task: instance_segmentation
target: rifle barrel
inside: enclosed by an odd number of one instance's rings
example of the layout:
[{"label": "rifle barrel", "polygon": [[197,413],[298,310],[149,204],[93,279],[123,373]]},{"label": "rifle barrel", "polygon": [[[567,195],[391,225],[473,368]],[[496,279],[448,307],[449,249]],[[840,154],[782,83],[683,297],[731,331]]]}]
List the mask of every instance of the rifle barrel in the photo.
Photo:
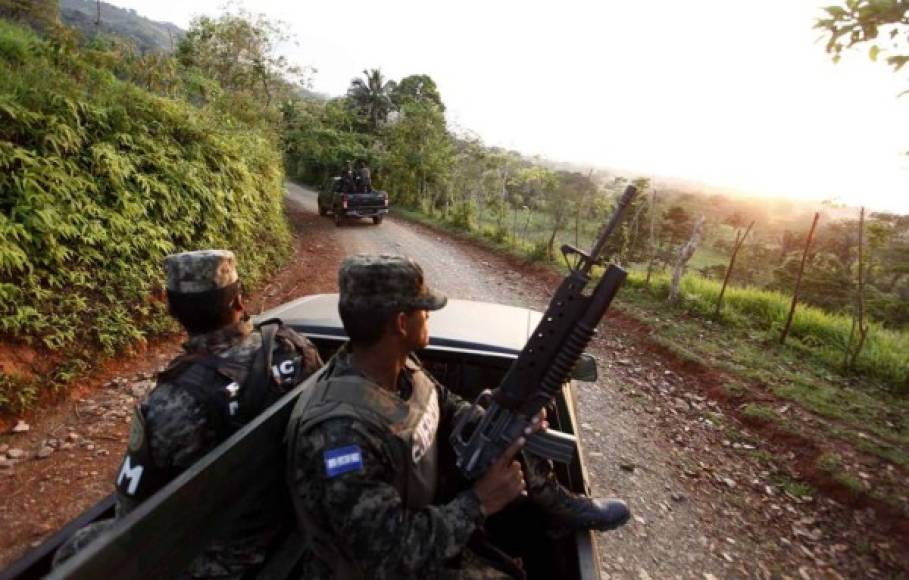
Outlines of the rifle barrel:
[{"label": "rifle barrel", "polygon": [[601,232],[597,239],[593,248],[590,253],[590,259],[583,264],[581,270],[584,274],[588,274],[594,264],[602,251],[612,233],[622,220],[624,214],[637,192],[637,188],[633,185],[629,184],[618,201],[617,206],[608,223]]}]

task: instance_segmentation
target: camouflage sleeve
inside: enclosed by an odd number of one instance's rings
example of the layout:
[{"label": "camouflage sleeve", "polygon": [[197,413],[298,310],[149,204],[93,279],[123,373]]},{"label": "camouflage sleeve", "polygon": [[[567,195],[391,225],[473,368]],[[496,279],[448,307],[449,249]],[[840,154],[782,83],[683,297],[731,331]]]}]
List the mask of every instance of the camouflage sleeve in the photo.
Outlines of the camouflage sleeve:
[{"label": "camouflage sleeve", "polygon": [[444,426],[446,431],[452,427],[460,418],[461,414],[470,409],[473,405],[456,394],[444,386],[437,382],[437,392],[439,400],[440,410],[440,424]]},{"label": "camouflage sleeve", "polygon": [[[149,396],[145,404],[145,429],[151,456],[157,467],[163,470],[179,473],[186,469],[217,445],[218,440],[216,432],[210,425],[205,411],[197,400],[185,392],[175,388],[171,383],[161,383]],[[131,511],[142,502],[121,493],[117,493],[117,516],[121,517]]]},{"label": "camouflage sleeve", "polygon": [[154,390],[147,400],[145,417],[151,453],[156,464],[163,469],[185,469],[190,466],[218,444],[217,431],[210,425],[205,409],[194,397],[168,383],[164,383]]},{"label": "camouflage sleeve", "polygon": [[[459,555],[473,532],[484,520],[478,499],[473,491],[464,492],[445,505],[431,505],[419,510],[405,508],[393,482],[397,471],[394,456],[379,434],[353,419],[333,419],[298,437],[293,463],[291,487],[296,502],[347,556],[353,559],[374,578],[435,577],[446,561]],[[361,465],[341,473],[330,474],[327,460],[331,451],[357,446],[361,453]]]}]

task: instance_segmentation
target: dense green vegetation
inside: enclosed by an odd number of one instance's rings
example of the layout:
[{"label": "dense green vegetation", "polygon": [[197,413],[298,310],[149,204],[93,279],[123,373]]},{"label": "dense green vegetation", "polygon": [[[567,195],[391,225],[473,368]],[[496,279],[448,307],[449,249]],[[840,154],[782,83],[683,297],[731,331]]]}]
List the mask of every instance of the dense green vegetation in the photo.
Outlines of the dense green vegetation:
[{"label": "dense green vegetation", "polygon": [[[283,165],[267,109],[250,107],[237,87],[233,97],[203,70],[171,60],[138,58],[119,43],[96,40],[86,47],[66,28],[52,27],[44,37],[0,19],[0,332],[5,338],[41,349],[66,352],[55,378],[67,378],[74,360],[101,351],[109,354],[167,324],[160,300],[153,299],[162,282],[161,261],[167,253],[206,247],[229,247],[237,253],[245,282],[254,283],[280,264],[289,250],[289,233],[283,211]],[[0,386],[0,408],[21,408],[37,394],[26,377],[4,374]],[[195,54],[190,44],[184,54]],[[235,115],[234,106],[245,108]]]}]

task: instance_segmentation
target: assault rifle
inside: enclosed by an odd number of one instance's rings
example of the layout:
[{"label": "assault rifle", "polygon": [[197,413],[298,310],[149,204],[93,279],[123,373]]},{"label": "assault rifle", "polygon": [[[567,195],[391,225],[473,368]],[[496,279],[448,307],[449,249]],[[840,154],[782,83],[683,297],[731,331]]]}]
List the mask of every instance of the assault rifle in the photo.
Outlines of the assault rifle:
[{"label": "assault rifle", "polygon": [[[485,391],[478,397],[472,413],[465,413],[453,429],[450,439],[456,454],[456,464],[463,475],[470,480],[478,478],[524,431],[534,416],[554,399],[595,333],[596,328],[627,275],[622,268],[609,264],[593,292],[585,293],[593,266],[597,264],[608,239],[619,224],[626,209],[637,192],[635,186],[629,185],[619,200],[616,209],[596,240],[590,254],[569,245],[562,245],[561,252],[569,264],[570,272],[557,290],[541,320],[501,383],[494,391]],[[536,433],[527,439],[525,449],[539,456],[565,463],[572,461],[576,445],[574,436],[551,430]]]}]

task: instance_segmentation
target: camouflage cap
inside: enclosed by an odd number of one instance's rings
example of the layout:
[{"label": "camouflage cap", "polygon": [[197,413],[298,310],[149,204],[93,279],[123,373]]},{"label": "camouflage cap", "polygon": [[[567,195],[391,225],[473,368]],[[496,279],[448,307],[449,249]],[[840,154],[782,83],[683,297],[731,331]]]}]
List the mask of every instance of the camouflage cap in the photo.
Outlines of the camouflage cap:
[{"label": "camouflage cap", "polygon": [[418,309],[437,310],[445,306],[448,298],[426,286],[422,269],[413,259],[404,256],[388,255],[371,255],[361,254],[346,258],[342,263],[339,272],[340,305],[352,309],[388,308],[402,310]]},{"label": "camouflage cap", "polygon": [[227,287],[237,282],[238,278],[235,255],[229,250],[201,250],[168,255],[164,261],[167,291],[175,293],[197,293],[210,291]]}]

